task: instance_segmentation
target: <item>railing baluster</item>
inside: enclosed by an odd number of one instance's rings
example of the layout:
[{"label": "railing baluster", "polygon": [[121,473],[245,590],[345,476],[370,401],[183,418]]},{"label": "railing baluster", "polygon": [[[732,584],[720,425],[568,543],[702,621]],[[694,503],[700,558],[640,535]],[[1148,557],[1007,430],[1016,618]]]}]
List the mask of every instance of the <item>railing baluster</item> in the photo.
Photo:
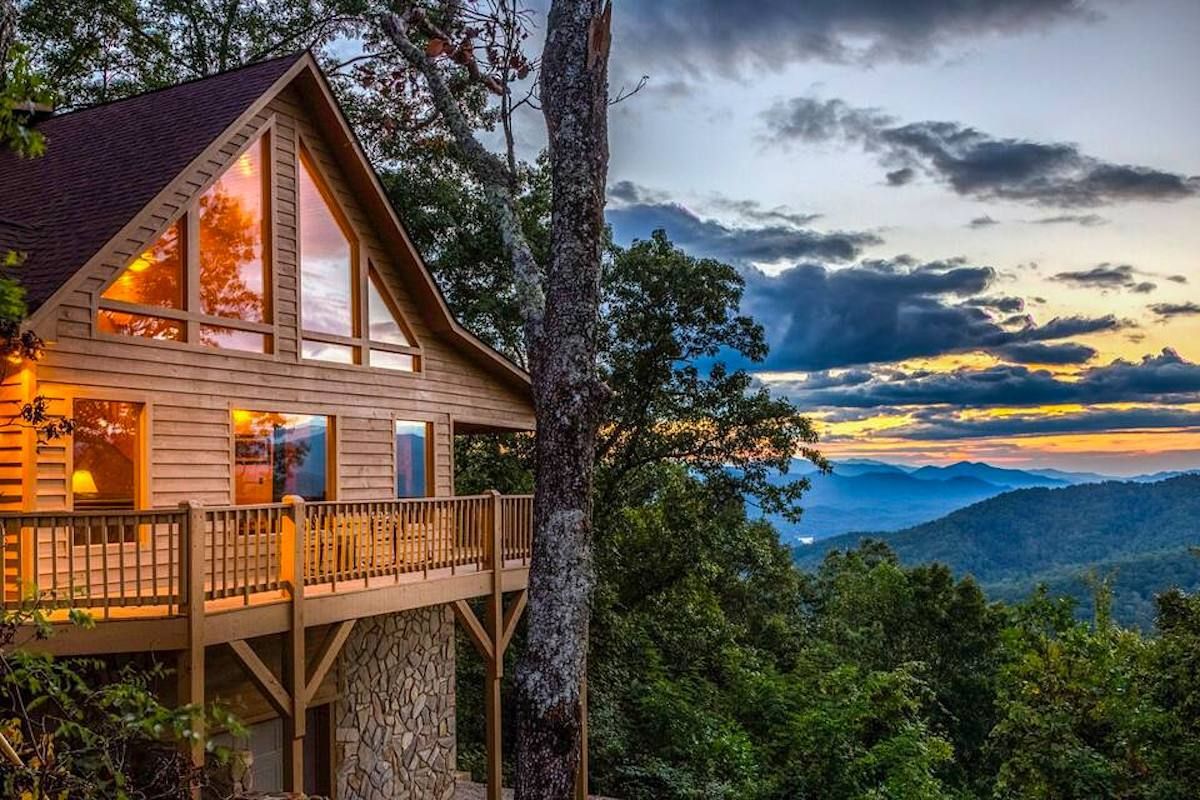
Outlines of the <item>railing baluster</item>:
[{"label": "railing baluster", "polygon": [[[279,590],[283,555],[279,544],[286,509],[280,504],[207,508],[195,534],[201,546],[202,562],[190,566],[184,556],[186,513],[174,510],[147,510],[3,515],[8,551],[20,557],[20,585],[34,584],[45,591],[47,608],[91,608],[97,618],[113,619],[120,608],[139,607],[149,614],[178,615],[186,603],[185,576],[189,568],[203,571],[204,599],[240,598],[242,606],[254,604],[256,594]],[[404,575],[428,579],[431,573],[457,575],[461,569],[489,570],[493,554],[505,563],[528,563],[532,553],[533,499],[530,495],[503,497],[416,498],[306,504],[297,525],[302,539],[304,584],[324,584],[329,592],[375,589],[376,580],[391,575],[393,585]],[[4,601],[18,602],[10,591]],[[497,526],[498,540],[493,537],[492,526]]]}]

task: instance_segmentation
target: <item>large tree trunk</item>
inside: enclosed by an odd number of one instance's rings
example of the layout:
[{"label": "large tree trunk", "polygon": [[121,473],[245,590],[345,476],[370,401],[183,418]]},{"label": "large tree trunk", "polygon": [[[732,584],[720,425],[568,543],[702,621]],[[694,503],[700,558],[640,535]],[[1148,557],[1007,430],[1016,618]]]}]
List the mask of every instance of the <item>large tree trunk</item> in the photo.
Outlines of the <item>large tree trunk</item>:
[{"label": "large tree trunk", "polygon": [[595,440],[607,389],[598,381],[596,366],[598,315],[607,163],[607,60],[611,7],[601,0],[554,0],[550,7],[541,75],[541,98],[548,131],[552,193],[551,251],[545,274],[545,303],[540,328],[528,343],[537,421],[535,532],[529,591],[527,644],[517,672],[517,800],[566,800],[572,795],[580,745],[580,689],[586,668],[590,594],[594,583],[591,522]]},{"label": "large tree trunk", "polygon": [[7,85],[8,54],[15,38],[15,31],[17,19],[17,13],[14,0],[0,0],[0,91]]}]

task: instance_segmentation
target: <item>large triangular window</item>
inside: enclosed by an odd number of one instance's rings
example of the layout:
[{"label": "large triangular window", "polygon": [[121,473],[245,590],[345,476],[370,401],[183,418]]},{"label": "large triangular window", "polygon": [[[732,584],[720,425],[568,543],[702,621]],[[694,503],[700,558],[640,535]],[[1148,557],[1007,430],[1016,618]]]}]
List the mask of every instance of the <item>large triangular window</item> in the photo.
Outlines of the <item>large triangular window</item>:
[{"label": "large triangular window", "polygon": [[101,296],[102,306],[97,319],[99,330],[104,333],[181,341],[184,337],[184,321],[164,315],[158,309],[181,312],[184,308],[183,226],[176,222],[153,245],[133,259]]},{"label": "large triangular window", "polygon": [[267,132],[249,145],[184,214],[153,245],[130,262],[101,295],[97,325],[101,333],[200,343],[213,347],[263,353],[273,350],[270,302],[270,266],[268,262],[267,174],[264,168],[271,151]]}]

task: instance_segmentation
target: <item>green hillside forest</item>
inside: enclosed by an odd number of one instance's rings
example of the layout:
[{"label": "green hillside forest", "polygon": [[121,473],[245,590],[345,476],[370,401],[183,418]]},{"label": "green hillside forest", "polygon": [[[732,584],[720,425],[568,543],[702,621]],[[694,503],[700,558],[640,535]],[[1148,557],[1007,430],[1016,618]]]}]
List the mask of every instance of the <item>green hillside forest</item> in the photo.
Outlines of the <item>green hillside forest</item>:
[{"label": "green hillside forest", "polygon": [[1154,618],[1154,595],[1174,585],[1190,591],[1200,588],[1200,561],[1188,549],[1200,543],[1200,475],[1187,475],[1151,484],[1112,482],[1057,488],[1034,488],[1010,492],[968,507],[934,521],[895,532],[840,535],[795,550],[798,565],[811,568],[820,563],[829,550],[852,548],[866,538],[883,539],[905,564],[943,563],[959,574],[974,576],[992,598],[1011,600],[1025,598],[1041,583],[1055,593],[1087,600],[1093,575],[1111,582],[1114,614],[1120,622],[1148,627]]}]

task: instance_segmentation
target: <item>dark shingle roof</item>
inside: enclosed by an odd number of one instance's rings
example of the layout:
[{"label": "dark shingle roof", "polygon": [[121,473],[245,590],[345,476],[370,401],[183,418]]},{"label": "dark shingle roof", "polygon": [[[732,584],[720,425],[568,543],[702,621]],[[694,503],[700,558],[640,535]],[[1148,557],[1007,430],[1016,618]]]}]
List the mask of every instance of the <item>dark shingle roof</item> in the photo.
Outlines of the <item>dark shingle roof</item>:
[{"label": "dark shingle roof", "polygon": [[304,54],[294,54],[115,102],[48,118],[36,126],[46,139],[46,155],[35,159],[22,159],[8,152],[0,153],[0,241],[15,245],[29,253],[18,274],[26,290],[30,313],[43,303],[136,215]]}]

